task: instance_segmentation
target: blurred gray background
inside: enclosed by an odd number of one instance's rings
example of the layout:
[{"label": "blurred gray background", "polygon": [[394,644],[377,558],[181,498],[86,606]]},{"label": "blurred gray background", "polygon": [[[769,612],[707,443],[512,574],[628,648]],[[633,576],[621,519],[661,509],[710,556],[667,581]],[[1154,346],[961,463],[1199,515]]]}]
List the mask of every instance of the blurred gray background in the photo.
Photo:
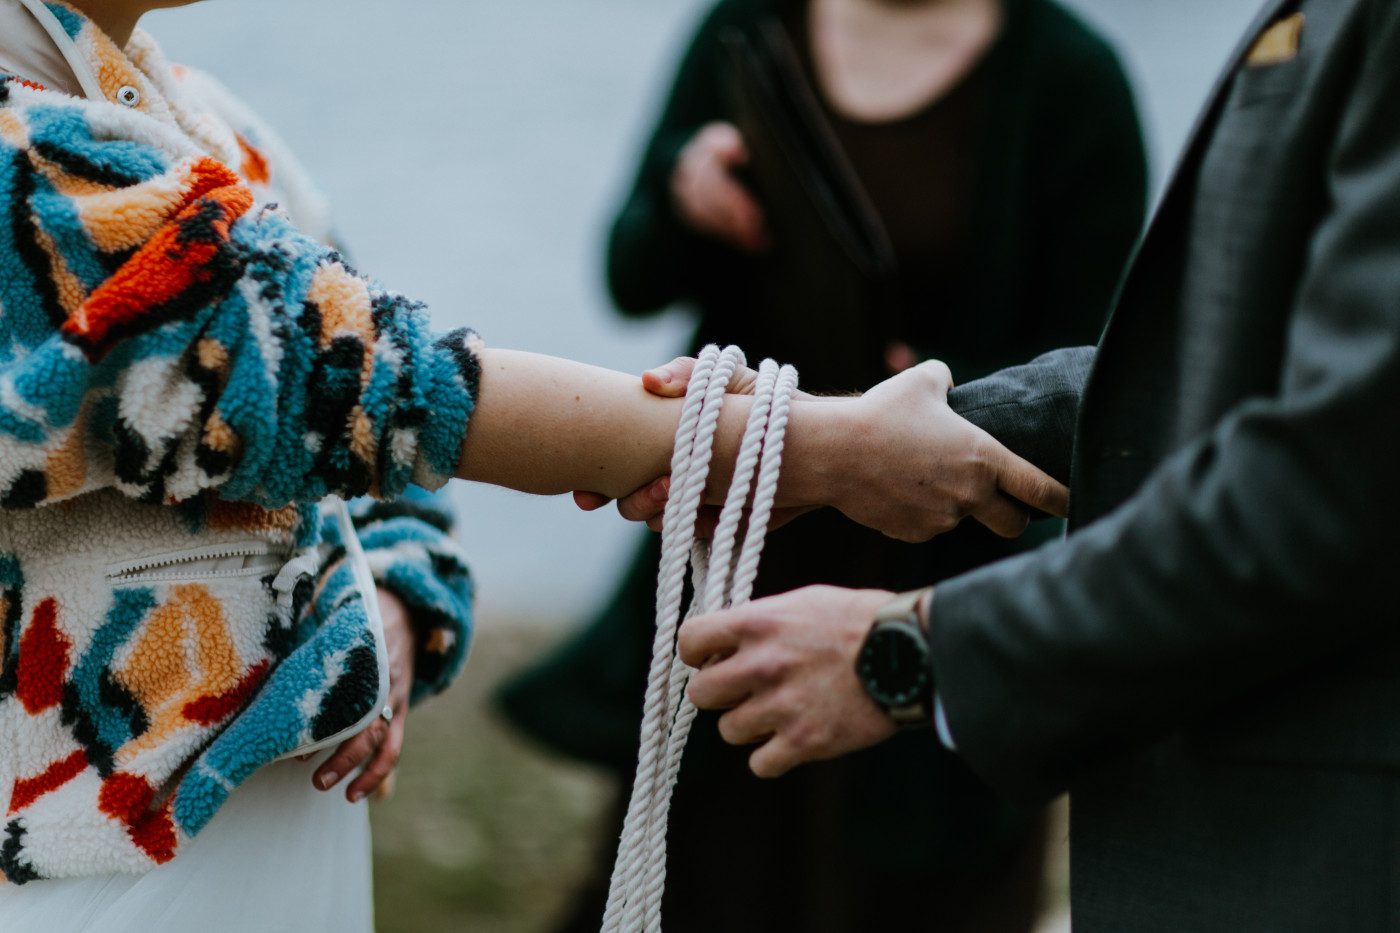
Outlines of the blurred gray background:
[{"label": "blurred gray background", "polygon": [[[440,327],[474,326],[489,344],[547,352],[633,372],[670,358],[684,341],[690,323],[679,313],[642,325],[621,322],[610,313],[600,272],[603,229],[632,172],[632,162],[688,31],[708,3],[693,0],[421,0],[217,0],[149,16],[143,24],[161,40],[172,59],[199,65],[222,79],[277,127],[312,170],[335,207],[340,229],[360,269],[429,304]],[[567,498],[537,499],[498,490],[455,484],[466,542],[478,578],[482,615],[563,622],[581,620],[603,597],[639,533],[608,512],[580,514]],[[1209,84],[1260,0],[1068,0],[1118,44],[1135,82],[1159,190]]]}]

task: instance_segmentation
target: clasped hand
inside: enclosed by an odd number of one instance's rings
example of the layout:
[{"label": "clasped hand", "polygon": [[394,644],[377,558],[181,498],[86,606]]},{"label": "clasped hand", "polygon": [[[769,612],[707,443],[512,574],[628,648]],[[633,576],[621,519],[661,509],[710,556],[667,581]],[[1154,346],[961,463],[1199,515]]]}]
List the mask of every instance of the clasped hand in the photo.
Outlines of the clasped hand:
[{"label": "clasped hand", "polygon": [[[880,383],[860,397],[817,399],[802,393],[803,402],[819,403],[795,408],[790,422],[773,526],[813,508],[829,504],[854,520],[902,541],[919,542],[950,530],[969,515],[1005,538],[1021,534],[1036,511],[1064,517],[1067,507],[1067,488],[949,409],[946,396],[953,383],[946,365],[930,360]],[[663,477],[617,502],[622,516],[659,530],[669,485]],[[643,374],[642,384],[656,396],[683,396],[695,361],[683,357]],[[751,393],[757,376],[752,369],[737,372],[728,390],[741,394]],[[582,509],[596,509],[610,501],[593,493],[577,492],[574,498]]]},{"label": "clasped hand", "polygon": [[412,688],[416,643],[407,608],[397,596],[381,586],[377,591],[379,610],[383,622],[390,669],[389,709],[393,711],[391,720],[379,717],[362,731],[339,745],[333,754],[318,767],[312,777],[315,786],[322,791],[329,790],[357,769],[364,768],[345,789],[346,799],[354,803],[372,793],[386,796],[392,787],[392,775],[401,753]]},{"label": "clasped hand", "polygon": [[[805,395],[790,419],[778,502],[787,507],[774,515],[777,524],[818,505],[832,505],[854,520],[902,540],[921,541],[947,531],[970,515],[1001,536],[1019,536],[1035,510],[1064,516],[1068,494],[1065,487],[953,412],[946,403],[953,379],[944,363],[926,362],[890,378],[858,398],[815,399]],[[700,708],[728,710],[719,720],[720,735],[731,744],[756,744],[749,767],[760,777],[775,777],[803,762],[836,757],[882,741],[895,731],[895,723],[867,694],[855,674],[855,658],[878,610],[891,593],[812,586],[690,619],[681,627],[678,647],[682,660],[699,670],[691,677],[687,693]],[[664,477],[618,502],[622,516],[659,527],[668,487]],[[684,395],[694,360],[681,358],[643,375],[643,385],[654,394],[671,397]],[[757,374],[742,369],[729,384],[731,393],[751,393]],[[581,508],[598,508],[609,500],[592,494],[575,493]]]}]

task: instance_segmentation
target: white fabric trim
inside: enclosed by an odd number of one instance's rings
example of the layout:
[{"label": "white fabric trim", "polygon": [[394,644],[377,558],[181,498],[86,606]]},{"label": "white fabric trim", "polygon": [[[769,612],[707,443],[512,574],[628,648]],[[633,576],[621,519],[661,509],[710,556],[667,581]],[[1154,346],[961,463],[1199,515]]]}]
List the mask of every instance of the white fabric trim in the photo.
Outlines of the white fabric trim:
[{"label": "white fabric trim", "polygon": [[[85,59],[52,11],[39,0],[6,0],[0,18],[0,33],[5,34],[7,50],[17,56],[8,69],[20,76],[76,96],[85,96],[92,100],[107,101],[101,85]],[[46,33],[48,40],[47,46],[41,39]],[[11,27],[19,31],[12,34]]]},{"label": "white fabric trim", "polygon": [[940,742],[950,751],[957,752],[957,746],[949,725],[944,704],[940,695],[935,694],[934,701],[934,723]]},{"label": "white fabric trim", "polygon": [[52,89],[78,97],[84,96],[82,85],[51,35],[21,0],[0,0],[0,36],[4,37],[3,47],[0,47],[0,70],[31,80]]}]

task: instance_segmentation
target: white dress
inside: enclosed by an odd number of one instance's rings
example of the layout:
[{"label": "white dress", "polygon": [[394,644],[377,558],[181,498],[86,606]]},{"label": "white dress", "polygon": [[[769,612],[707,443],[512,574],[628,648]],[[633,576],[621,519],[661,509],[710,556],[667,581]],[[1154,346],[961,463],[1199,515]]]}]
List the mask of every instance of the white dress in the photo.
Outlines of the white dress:
[{"label": "white dress", "polygon": [[344,798],[345,781],[327,793],[312,787],[311,776],[328,751],[312,762],[282,761],[261,769],[235,791],[203,831],[182,848],[175,859],[143,875],[119,874],[33,882],[18,886],[0,883],[0,933],[322,933],[368,933],[372,928],[370,841],[366,803],[350,804]]}]

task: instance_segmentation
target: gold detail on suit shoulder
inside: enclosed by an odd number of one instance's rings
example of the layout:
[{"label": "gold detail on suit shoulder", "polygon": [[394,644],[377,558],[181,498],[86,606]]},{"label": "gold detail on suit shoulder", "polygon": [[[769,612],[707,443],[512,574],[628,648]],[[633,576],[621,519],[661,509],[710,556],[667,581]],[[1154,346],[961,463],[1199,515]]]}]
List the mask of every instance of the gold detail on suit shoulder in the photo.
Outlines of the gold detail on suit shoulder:
[{"label": "gold detail on suit shoulder", "polygon": [[1281,64],[1295,59],[1299,52],[1301,36],[1306,17],[1301,12],[1292,15],[1275,23],[1263,32],[1250,49],[1246,61],[1248,66],[1255,67]]}]

